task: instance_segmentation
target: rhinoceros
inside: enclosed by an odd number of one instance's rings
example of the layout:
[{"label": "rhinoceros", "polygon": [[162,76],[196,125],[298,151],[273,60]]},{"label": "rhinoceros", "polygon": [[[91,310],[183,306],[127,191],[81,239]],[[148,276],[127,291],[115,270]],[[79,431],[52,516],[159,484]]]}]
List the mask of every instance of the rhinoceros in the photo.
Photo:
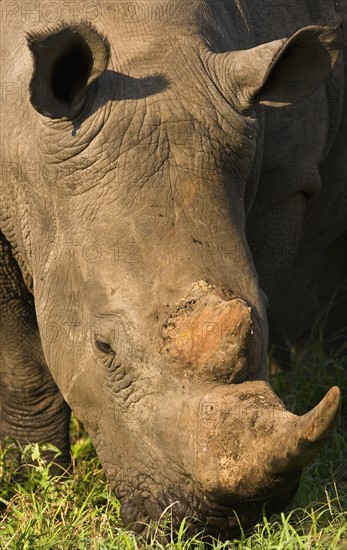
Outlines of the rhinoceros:
[{"label": "rhinoceros", "polygon": [[[86,427],[121,506],[123,521],[140,532],[142,523],[156,518],[171,504],[175,522],[187,515],[197,519],[209,535],[227,536],[257,521],[265,502],[270,510],[283,509],[297,489],[302,469],[326,441],[335,425],[341,392],[334,386],[317,406],[301,417],[289,412],[270,386],[267,369],[268,325],[276,344],[302,339],[345,280],[347,220],[345,139],[347,129],[343,29],[347,5],[341,1],[320,0],[251,2],[247,0],[146,0],[110,2],[101,0],[93,4],[36,3],[30,11],[26,3],[4,2],[2,15],[1,236],[1,439],[8,435],[22,442],[48,442],[60,448],[62,465],[69,461],[69,418],[71,408]],[[345,298],[341,292],[338,307],[330,307],[330,327],[342,326]]]}]

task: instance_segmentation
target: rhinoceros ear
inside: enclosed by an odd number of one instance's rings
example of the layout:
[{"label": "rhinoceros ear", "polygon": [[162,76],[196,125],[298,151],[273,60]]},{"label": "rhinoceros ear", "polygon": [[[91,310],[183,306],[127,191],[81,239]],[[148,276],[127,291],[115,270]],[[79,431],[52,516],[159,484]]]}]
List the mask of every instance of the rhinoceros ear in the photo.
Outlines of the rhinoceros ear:
[{"label": "rhinoceros ear", "polygon": [[208,62],[212,73],[216,75],[218,83],[223,94],[228,97],[238,110],[245,113],[252,109],[255,102],[276,107],[281,107],[292,104],[305,98],[314,92],[327,77],[339,54],[341,30],[330,27],[311,26],[303,28],[288,38],[273,41],[251,49],[212,55]]},{"label": "rhinoceros ear", "polygon": [[77,114],[86,98],[87,92],[91,83],[97,79],[106,69],[109,58],[109,45],[107,39],[100,35],[92,25],[84,22],[76,25],[60,25],[57,29],[42,33],[27,35],[28,45],[32,53],[34,63],[33,74],[30,84],[30,99],[34,108],[43,115],[54,119],[64,117],[71,118]]}]

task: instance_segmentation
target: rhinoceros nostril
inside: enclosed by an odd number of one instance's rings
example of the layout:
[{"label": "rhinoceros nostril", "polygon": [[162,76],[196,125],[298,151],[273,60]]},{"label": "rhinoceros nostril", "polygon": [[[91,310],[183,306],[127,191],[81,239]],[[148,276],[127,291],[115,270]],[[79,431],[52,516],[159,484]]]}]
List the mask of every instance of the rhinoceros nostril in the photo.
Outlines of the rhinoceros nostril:
[{"label": "rhinoceros nostril", "polygon": [[226,382],[238,382],[255,373],[259,366],[261,357],[262,345],[261,331],[252,309],[245,301],[238,298],[230,299],[224,299],[217,293],[211,293],[189,303],[187,308],[182,307],[178,308],[163,328],[163,336],[165,344],[163,349],[175,363],[193,373],[197,373],[204,378],[220,380]]}]

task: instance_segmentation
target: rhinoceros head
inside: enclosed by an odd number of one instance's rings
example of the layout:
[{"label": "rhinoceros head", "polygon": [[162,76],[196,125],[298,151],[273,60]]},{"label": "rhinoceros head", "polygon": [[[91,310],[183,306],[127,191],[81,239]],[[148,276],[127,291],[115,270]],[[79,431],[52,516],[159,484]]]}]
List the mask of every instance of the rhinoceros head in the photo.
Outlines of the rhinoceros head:
[{"label": "rhinoceros head", "polygon": [[124,521],[135,524],[156,517],[171,503],[177,520],[187,514],[203,521],[208,533],[227,535],[239,526],[235,512],[244,527],[256,521],[265,501],[274,509],[284,506],[297,487],[302,467],[322,445],[333,428],[339,404],[339,389],[333,388],[316,408],[301,418],[289,413],[268,384],[266,366],[267,343],[266,298],[260,288],[245,234],[246,218],[256,192],[261,154],[262,116],[257,104],[283,107],[308,96],[325,79],[337,55],[336,32],[324,27],[306,27],[290,37],[245,50],[223,51],[196,30],[164,33],[159,25],[144,25],[141,35],[136,27],[110,30],[108,40],[86,22],[28,36],[34,67],[30,86],[31,100],[40,129],[39,148],[43,170],[40,193],[33,207],[37,242],[43,243],[40,257],[32,268],[36,308],[46,359],[57,384],[67,402],[86,425],[110,481],[121,500]]}]

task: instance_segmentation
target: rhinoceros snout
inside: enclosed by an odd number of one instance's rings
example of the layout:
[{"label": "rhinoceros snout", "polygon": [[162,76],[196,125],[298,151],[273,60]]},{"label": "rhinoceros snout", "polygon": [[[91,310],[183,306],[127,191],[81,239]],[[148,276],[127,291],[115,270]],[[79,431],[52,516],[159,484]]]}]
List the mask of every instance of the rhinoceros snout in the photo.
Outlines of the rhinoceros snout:
[{"label": "rhinoceros snout", "polygon": [[206,284],[203,293],[197,292],[179,304],[165,325],[163,331],[164,345],[162,351],[181,368],[185,369],[187,374],[198,375],[204,379],[225,382],[239,382],[248,378],[256,372],[260,363],[263,345],[261,331],[255,313],[247,302],[240,298],[229,295],[224,291],[215,287],[208,288]]}]

